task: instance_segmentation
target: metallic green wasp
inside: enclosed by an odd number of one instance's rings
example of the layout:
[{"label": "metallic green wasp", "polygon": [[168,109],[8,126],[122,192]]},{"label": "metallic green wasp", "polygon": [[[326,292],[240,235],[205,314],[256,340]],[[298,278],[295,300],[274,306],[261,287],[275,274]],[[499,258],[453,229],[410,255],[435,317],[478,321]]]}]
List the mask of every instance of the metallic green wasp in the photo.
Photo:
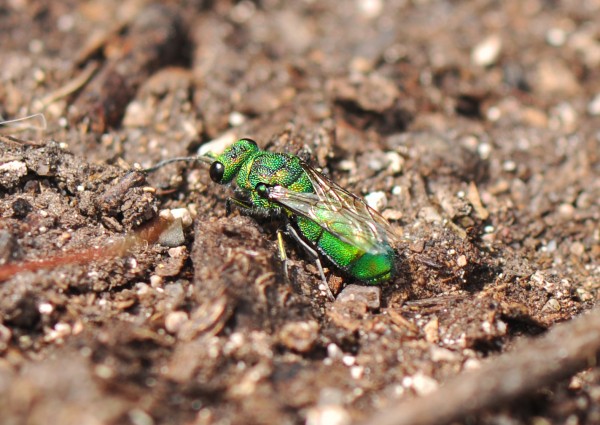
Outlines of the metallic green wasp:
[{"label": "metallic green wasp", "polygon": [[[264,151],[252,139],[240,139],[218,156],[194,158],[210,163],[210,178],[218,184],[228,184],[235,180],[239,197],[228,198],[227,210],[233,204],[249,215],[281,217],[286,221],[285,232],[307,250],[315,259],[322,279],[328,288],[318,254],[325,257],[336,267],[351,277],[368,284],[379,284],[390,280],[395,274],[395,252],[391,244],[397,237],[387,220],[369,206],[361,199],[344,189],[294,155]],[[281,259],[286,260],[281,229],[278,234]],[[149,170],[163,166],[163,162]]]}]

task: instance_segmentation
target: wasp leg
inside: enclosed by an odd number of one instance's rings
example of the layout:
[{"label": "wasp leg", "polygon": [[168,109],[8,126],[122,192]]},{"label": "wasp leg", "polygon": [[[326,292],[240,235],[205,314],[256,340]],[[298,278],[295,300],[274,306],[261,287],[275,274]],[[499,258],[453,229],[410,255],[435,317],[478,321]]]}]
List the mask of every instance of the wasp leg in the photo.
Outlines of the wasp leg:
[{"label": "wasp leg", "polygon": [[292,225],[288,223],[286,226],[286,230],[288,234],[296,240],[310,255],[314,257],[317,266],[323,283],[326,289],[327,294],[331,301],[335,300],[327,281],[322,267],[318,253],[300,237]]},{"label": "wasp leg", "polygon": [[283,265],[284,277],[287,283],[290,283],[288,265],[288,259],[285,248],[285,244],[283,238],[283,232],[280,228],[277,231],[277,244],[279,253],[279,257]]},{"label": "wasp leg", "polygon": [[253,209],[252,204],[249,203],[243,200],[231,197],[227,197],[225,204],[226,214],[228,217],[231,213],[232,209],[232,205],[235,205],[241,211],[245,213],[251,212]]}]

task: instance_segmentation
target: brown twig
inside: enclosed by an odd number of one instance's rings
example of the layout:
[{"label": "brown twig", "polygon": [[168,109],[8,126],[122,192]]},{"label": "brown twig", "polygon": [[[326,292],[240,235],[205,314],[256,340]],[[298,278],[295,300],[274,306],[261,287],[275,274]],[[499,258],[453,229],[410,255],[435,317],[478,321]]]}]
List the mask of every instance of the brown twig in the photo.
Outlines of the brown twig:
[{"label": "brown twig", "polygon": [[444,424],[458,420],[483,409],[497,406],[544,386],[568,377],[585,368],[596,364],[600,350],[600,309],[596,309],[569,322],[557,325],[543,337],[521,341],[513,351],[492,359],[479,369],[462,374],[447,383],[434,393],[420,398],[404,400],[393,406],[376,414],[363,424],[368,425],[417,425]]},{"label": "brown twig", "polygon": [[88,83],[98,70],[100,66],[98,62],[90,62],[77,76],[55,91],[45,96],[36,103],[35,106],[37,110],[43,110],[52,103],[62,98],[66,97],[79,90]]},{"label": "brown twig", "polygon": [[158,218],[143,227],[139,230],[126,235],[115,241],[102,246],[83,249],[75,249],[40,260],[27,261],[7,264],[0,266],[0,282],[4,281],[19,273],[35,271],[45,269],[49,269],[64,265],[84,264],[94,261],[123,256],[135,247],[145,243],[151,244],[157,241],[159,236],[171,224],[166,220]]}]

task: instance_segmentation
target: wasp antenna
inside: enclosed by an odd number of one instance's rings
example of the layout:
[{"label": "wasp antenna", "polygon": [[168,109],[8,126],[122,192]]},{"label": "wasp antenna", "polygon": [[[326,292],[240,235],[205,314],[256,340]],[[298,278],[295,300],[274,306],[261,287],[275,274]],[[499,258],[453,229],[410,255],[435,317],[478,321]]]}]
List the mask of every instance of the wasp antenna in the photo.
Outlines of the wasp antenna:
[{"label": "wasp antenna", "polygon": [[25,130],[26,129],[43,130],[47,130],[47,122],[43,113],[38,113],[16,119],[8,120],[0,120],[0,126],[14,127]]},{"label": "wasp antenna", "polygon": [[154,172],[163,167],[166,165],[177,162],[193,162],[197,160],[200,160],[200,157],[195,156],[191,156],[189,157],[178,157],[165,160],[159,162],[153,166],[142,170],[143,172],[150,173]]},{"label": "wasp antenna", "polygon": [[199,161],[210,165],[211,164],[215,161],[215,159],[209,156],[201,155],[203,156],[198,156],[195,158]]}]

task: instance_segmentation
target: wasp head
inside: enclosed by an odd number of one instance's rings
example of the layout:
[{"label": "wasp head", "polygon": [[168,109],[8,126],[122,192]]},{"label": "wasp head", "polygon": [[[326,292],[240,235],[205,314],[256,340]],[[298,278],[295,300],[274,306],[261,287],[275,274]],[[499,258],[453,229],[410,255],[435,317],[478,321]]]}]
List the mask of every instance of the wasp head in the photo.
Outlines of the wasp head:
[{"label": "wasp head", "polygon": [[240,139],[225,150],[222,154],[218,156],[212,164],[209,171],[211,179],[215,182],[221,184],[225,184],[230,183],[237,174],[242,166],[253,154],[259,150],[256,142],[250,139]]}]

